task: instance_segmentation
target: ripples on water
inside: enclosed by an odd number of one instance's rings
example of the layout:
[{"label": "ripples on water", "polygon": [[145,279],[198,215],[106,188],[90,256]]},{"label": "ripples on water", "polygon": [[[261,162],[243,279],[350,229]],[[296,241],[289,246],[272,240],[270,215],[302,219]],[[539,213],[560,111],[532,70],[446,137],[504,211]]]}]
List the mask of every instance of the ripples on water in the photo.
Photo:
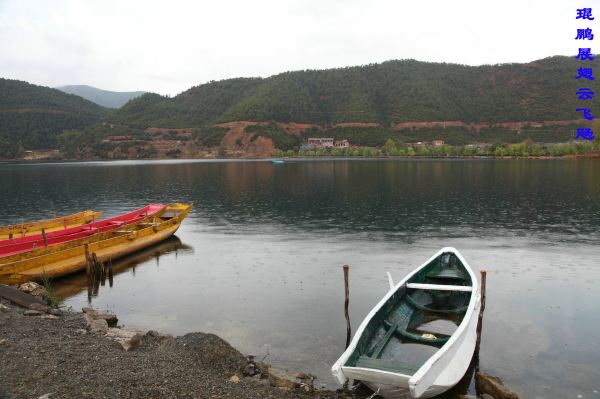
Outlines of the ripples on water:
[{"label": "ripples on water", "polygon": [[[192,201],[196,206],[174,239],[121,261],[113,286],[100,287],[98,295],[91,298],[94,306],[115,311],[125,324],[179,334],[194,331],[215,332],[243,351],[252,353],[294,370],[315,371],[324,383],[332,384],[328,369],[342,351],[345,337],[341,264],[351,264],[351,318],[354,329],[387,289],[386,270],[397,280],[447,244],[457,247],[475,269],[488,269],[488,295],[480,368],[500,376],[525,397],[592,397],[598,386],[600,303],[599,237],[600,217],[600,163],[596,161],[454,161],[420,160],[401,161],[317,160],[273,165],[267,162],[107,162],[0,165],[0,224],[88,209],[104,210],[107,217],[153,202]],[[57,283],[57,289],[68,305],[79,308],[88,302],[84,276],[74,276]]]}]

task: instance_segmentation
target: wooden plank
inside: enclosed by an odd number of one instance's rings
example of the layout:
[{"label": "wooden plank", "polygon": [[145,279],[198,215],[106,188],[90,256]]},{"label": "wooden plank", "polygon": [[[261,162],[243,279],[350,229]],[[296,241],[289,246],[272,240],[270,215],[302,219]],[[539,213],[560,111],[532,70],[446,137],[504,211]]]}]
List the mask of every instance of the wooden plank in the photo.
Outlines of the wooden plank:
[{"label": "wooden plank", "polygon": [[471,292],[473,287],[469,286],[443,285],[433,284],[409,283],[408,283],[405,287],[412,289],[437,290],[446,291],[454,291]]},{"label": "wooden plank", "polygon": [[415,309],[403,302],[400,306],[397,319],[389,328],[384,336],[380,339],[372,353],[371,357],[377,359],[381,356],[385,348],[390,341],[395,332],[399,327],[406,328],[408,325]]},{"label": "wooden plank", "polygon": [[37,304],[46,305],[46,303],[41,299],[28,294],[24,293],[17,289],[0,283],[0,297],[1,297],[21,306],[28,308],[33,304]]}]

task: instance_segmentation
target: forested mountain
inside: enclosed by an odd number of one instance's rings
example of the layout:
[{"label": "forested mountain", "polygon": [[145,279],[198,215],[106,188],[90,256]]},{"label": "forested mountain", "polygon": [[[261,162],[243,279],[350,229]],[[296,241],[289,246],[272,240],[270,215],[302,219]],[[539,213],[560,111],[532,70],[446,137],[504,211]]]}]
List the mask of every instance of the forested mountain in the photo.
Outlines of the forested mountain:
[{"label": "forested mountain", "polygon": [[[309,70],[284,73],[263,79],[258,78],[232,79],[200,85],[171,98],[148,94],[133,100],[112,115],[111,120],[140,127],[153,126],[186,127],[238,120],[245,120],[313,123],[326,126],[342,122],[376,122],[386,126],[401,122],[430,121],[460,121],[468,123],[487,122],[563,120],[577,119],[575,108],[582,106],[575,93],[580,84],[594,88],[595,82],[575,80],[577,69],[584,65],[573,57],[552,57],[525,64],[488,65],[475,67],[454,64],[421,62],[412,60],[389,61],[380,64],[324,70]],[[586,66],[595,66],[598,61],[586,61]]]},{"label": "forested mountain", "polygon": [[253,96],[264,80],[259,78],[238,78],[212,82],[194,87],[173,98],[165,97],[153,93],[149,93],[131,101],[110,116],[112,122],[138,127],[158,126],[173,127],[187,127],[208,125],[221,120],[223,115],[238,104]]},{"label": "forested mountain", "polygon": [[[516,143],[528,139],[539,142],[560,142],[572,139],[577,123],[572,122],[583,117],[575,108],[587,107],[595,111],[594,100],[578,100],[576,93],[579,87],[587,87],[597,92],[597,80],[576,79],[579,67],[590,67],[597,71],[597,61],[579,61],[572,57],[555,56],[525,64],[471,66],[403,60],[345,68],[288,72],[265,78],[238,78],[211,82],[194,87],[172,98],[151,93],[132,99],[119,109],[109,110],[77,96],[19,81],[0,79],[0,156],[9,157],[22,153],[22,149],[61,148],[68,154],[93,154],[101,158],[110,153],[129,157],[123,148],[145,145],[147,155],[153,153],[154,139],[165,154],[175,149],[165,147],[164,134],[170,135],[173,143],[193,142],[187,150],[192,155],[197,148],[220,147],[243,152],[252,147],[269,148],[268,142],[280,149],[295,149],[309,135],[323,135],[347,140],[354,146],[381,146],[389,139],[406,143],[419,141],[444,140],[447,144],[460,145],[476,142],[495,142]],[[305,127],[293,132],[281,126],[289,121]],[[167,133],[153,134],[145,132],[147,128],[161,129]],[[268,126],[250,128],[248,124],[269,122]],[[214,126],[226,122],[234,123],[227,128]]]},{"label": "forested mountain", "polygon": [[57,136],[67,129],[80,129],[99,121],[106,114],[106,109],[96,104],[74,95],[64,93],[55,89],[34,85],[21,81],[4,79],[0,78],[0,156],[7,157],[13,157],[19,155],[23,149],[57,148]]},{"label": "forested mountain", "polygon": [[113,108],[120,108],[130,100],[146,93],[144,91],[124,92],[109,91],[100,89],[86,85],[68,85],[66,86],[57,87],[57,89],[66,93],[77,95],[104,107]]}]

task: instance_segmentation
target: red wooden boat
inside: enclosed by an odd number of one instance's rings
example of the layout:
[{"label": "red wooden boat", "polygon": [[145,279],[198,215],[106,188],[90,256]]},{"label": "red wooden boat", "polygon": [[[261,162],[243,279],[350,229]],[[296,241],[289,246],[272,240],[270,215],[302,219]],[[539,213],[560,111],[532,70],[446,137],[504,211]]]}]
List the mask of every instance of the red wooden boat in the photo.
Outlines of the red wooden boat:
[{"label": "red wooden boat", "polygon": [[0,258],[10,255],[27,251],[48,245],[53,245],[93,235],[99,233],[117,229],[121,227],[137,223],[156,214],[165,208],[165,204],[151,204],[132,212],[89,224],[50,232],[45,234],[45,241],[43,235],[41,234],[3,240],[0,240]]}]

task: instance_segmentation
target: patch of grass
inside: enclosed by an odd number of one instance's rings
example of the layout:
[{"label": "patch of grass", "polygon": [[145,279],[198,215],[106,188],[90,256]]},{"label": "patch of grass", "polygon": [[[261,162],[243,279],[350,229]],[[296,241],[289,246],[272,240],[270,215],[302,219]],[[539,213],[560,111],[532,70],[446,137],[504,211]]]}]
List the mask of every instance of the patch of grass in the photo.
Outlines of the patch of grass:
[{"label": "patch of grass", "polygon": [[54,292],[52,284],[52,278],[45,273],[42,276],[42,284],[46,293],[45,299],[48,305],[52,308],[57,308],[61,305],[61,301],[57,298]]}]

